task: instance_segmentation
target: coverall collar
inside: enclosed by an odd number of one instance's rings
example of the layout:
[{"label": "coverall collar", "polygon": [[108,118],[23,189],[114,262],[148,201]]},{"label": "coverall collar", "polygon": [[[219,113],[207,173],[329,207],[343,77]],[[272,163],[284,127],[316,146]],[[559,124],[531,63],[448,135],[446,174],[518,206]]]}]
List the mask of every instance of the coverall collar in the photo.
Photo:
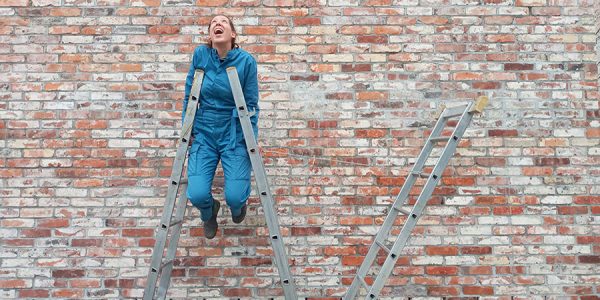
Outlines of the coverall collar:
[{"label": "coverall collar", "polygon": [[[240,51],[238,47],[232,48],[234,49],[229,50],[223,62],[234,59],[239,53]],[[210,48],[212,54],[213,60],[220,63],[220,58],[218,54],[218,51],[214,48]]]}]

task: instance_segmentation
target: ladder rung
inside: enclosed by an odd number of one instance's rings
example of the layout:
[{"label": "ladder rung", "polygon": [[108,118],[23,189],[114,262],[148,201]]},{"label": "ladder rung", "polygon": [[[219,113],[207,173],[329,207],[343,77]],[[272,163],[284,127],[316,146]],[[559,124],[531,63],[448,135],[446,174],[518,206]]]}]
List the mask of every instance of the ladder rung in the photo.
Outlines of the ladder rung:
[{"label": "ladder rung", "polygon": [[364,278],[359,275],[357,275],[357,277],[360,281],[360,282],[364,287],[368,289],[369,287],[369,286],[364,279]]},{"label": "ladder rung", "polygon": [[430,174],[431,175],[430,173],[418,172],[413,172],[412,174],[415,176],[417,176],[421,178],[429,178]]},{"label": "ladder rung", "polygon": [[388,253],[390,253],[391,250],[384,244],[381,242],[377,240],[375,242],[377,245]]},{"label": "ladder rung", "polygon": [[443,118],[450,118],[462,115],[467,107],[469,106],[467,105],[459,105],[461,106],[449,107],[445,109],[443,114],[442,115]]},{"label": "ladder rung", "polygon": [[161,270],[166,266],[170,264],[174,264],[173,263],[175,259],[171,259],[171,260],[166,261],[160,266],[160,270]]},{"label": "ladder rung", "polygon": [[394,209],[401,213],[405,215],[410,215],[410,211],[409,211],[405,209],[393,206],[393,210]]},{"label": "ladder rung", "polygon": [[183,222],[183,219],[178,219],[180,220],[175,220],[170,223],[169,226],[170,227],[174,226],[175,225],[179,224]]},{"label": "ladder rung", "polygon": [[184,184],[188,184],[188,180],[186,177],[184,180],[183,178],[180,182],[180,185]]},{"label": "ladder rung", "polygon": [[428,139],[432,142],[440,142],[449,141],[447,140],[451,137],[443,136],[441,137],[435,137]]}]

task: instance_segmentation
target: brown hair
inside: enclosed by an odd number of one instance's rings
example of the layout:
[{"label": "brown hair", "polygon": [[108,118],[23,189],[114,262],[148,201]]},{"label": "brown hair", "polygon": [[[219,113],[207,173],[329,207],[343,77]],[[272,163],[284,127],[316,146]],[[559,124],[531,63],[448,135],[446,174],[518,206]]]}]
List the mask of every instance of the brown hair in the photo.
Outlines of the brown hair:
[{"label": "brown hair", "polygon": [[[226,17],[232,30],[232,32],[237,33],[234,26],[233,21],[228,16],[222,15]],[[234,37],[231,42],[231,48],[239,48],[239,45],[235,42],[236,38]],[[208,48],[212,48],[212,40],[209,39],[207,43]],[[208,31],[210,35],[210,31],[212,23],[212,18],[210,23],[209,21]]]}]

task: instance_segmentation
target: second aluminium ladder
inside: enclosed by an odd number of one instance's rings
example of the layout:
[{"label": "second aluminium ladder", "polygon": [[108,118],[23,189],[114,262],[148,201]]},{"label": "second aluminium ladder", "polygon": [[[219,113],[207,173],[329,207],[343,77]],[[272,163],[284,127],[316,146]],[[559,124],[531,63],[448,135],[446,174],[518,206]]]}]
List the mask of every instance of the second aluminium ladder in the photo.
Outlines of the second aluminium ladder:
[{"label": "second aluminium ladder", "polygon": [[[171,175],[164,208],[155,243],[143,298],[144,300],[165,299],[168,290],[178,242],[187,204],[186,188],[188,183],[181,179],[189,142],[194,122],[194,118],[200,96],[204,72],[196,69],[190,94],[182,131]],[[295,285],[290,273],[288,261],[284,248],[278,222],[273,206],[273,201],[270,189],[268,185],[263,162],[254,136],[249,118],[253,113],[248,112],[236,69],[230,66],[227,71],[247,147],[258,188],[258,191],[265,214],[271,243],[274,250],[275,262],[278,269],[286,300],[297,300]],[[167,240],[170,227],[173,228],[166,255],[166,259],[163,263],[163,253]],[[182,188],[174,219],[172,219],[173,210],[180,184]],[[157,290],[156,284],[160,274],[160,282]]]},{"label": "second aluminium ladder", "polygon": [[[350,300],[356,297],[362,286],[368,291],[365,299],[376,299],[393,269],[399,256],[416,224],[441,177],[443,172],[454,153],[459,141],[470,123],[475,113],[481,113],[488,101],[488,97],[480,96],[475,103],[471,102],[466,105],[447,108],[441,114],[407,178],[395,200],[389,213],[377,234],[350,287],[343,299]],[[418,178],[428,178],[411,211],[402,208],[408,198],[410,191]],[[365,280],[369,270],[375,261],[380,248],[388,254],[371,287]],[[447,142],[430,175],[423,172],[424,166],[436,143],[443,143]],[[390,235],[393,224],[399,214],[405,214],[407,218],[392,247],[388,247],[385,242]],[[449,119],[459,116],[461,116],[451,136],[440,136]]]}]

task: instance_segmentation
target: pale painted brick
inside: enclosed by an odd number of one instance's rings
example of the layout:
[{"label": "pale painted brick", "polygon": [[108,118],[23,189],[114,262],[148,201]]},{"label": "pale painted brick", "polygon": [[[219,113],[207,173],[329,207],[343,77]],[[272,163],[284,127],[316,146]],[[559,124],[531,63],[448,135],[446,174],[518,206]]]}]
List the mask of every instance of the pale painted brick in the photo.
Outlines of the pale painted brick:
[{"label": "pale painted brick", "polygon": [[509,244],[509,238],[505,236],[497,236],[493,237],[479,238],[477,243],[481,245],[496,245]]},{"label": "pale painted brick", "polygon": [[492,227],[490,226],[470,226],[468,227],[463,227],[460,229],[460,233],[464,235],[491,235],[492,231]]},{"label": "pale painted brick", "polygon": [[109,148],[135,148],[140,147],[140,141],[138,140],[129,139],[125,140],[119,139],[109,139],[108,144]]},{"label": "pale painted brick", "polygon": [[410,244],[413,245],[440,245],[441,243],[441,238],[439,237],[429,236],[427,237],[412,237],[410,240]]},{"label": "pale painted brick", "polygon": [[575,237],[573,236],[562,236],[556,235],[554,236],[545,236],[544,239],[544,243],[549,244],[575,244]]},{"label": "pale painted brick", "polygon": [[477,263],[477,259],[476,257],[468,256],[445,256],[444,259],[446,265],[466,265],[464,266],[472,265],[476,265]]},{"label": "pale painted brick", "polygon": [[479,217],[478,220],[478,224],[485,225],[504,225],[509,224],[509,217],[496,216],[494,217]]},{"label": "pale painted brick", "polygon": [[511,216],[510,219],[511,224],[518,225],[539,225],[543,223],[543,219],[541,217],[537,216]]},{"label": "pale painted brick", "polygon": [[87,196],[88,192],[86,189],[65,188],[59,188],[54,190],[57,197],[83,197]]},{"label": "pale painted brick", "polygon": [[443,264],[444,257],[434,256],[418,256],[413,258],[412,259],[412,264],[417,265],[439,265]]},{"label": "pale painted brick", "polygon": [[563,254],[569,255],[588,254],[592,254],[592,252],[590,246],[584,245],[569,245],[565,246],[560,246],[560,253]]},{"label": "pale painted brick", "polygon": [[546,204],[555,204],[557,205],[570,204],[574,201],[573,200],[571,196],[546,196],[541,199],[541,203]]}]

